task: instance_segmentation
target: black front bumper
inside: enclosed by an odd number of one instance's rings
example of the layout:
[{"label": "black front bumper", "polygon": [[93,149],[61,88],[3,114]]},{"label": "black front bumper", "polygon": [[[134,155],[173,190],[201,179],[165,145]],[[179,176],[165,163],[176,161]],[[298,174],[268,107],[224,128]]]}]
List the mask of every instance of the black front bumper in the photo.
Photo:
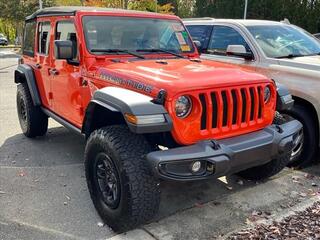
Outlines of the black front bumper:
[{"label": "black front bumper", "polygon": [[[302,129],[302,125],[298,120],[294,120],[281,125],[273,125],[261,130],[247,134],[217,141],[202,141],[196,144],[189,146],[180,147],[168,150],[152,152],[147,155],[147,161],[150,163],[155,175],[159,178],[184,181],[205,179],[213,177],[219,177],[241,171],[246,169],[264,164],[282,155],[287,154],[292,151],[293,143],[298,133]],[[192,172],[191,167],[195,161],[200,161],[201,165],[200,170],[196,172]]]}]

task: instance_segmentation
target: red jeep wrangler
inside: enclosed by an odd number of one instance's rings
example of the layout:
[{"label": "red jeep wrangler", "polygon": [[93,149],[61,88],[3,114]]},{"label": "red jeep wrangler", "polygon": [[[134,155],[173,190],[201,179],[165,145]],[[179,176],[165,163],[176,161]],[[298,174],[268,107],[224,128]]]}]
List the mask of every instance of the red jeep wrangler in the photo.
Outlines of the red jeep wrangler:
[{"label": "red jeep wrangler", "polygon": [[160,200],[159,179],[182,181],[192,181],[213,178],[238,172],[244,178],[257,180],[267,178],[281,171],[288,162],[293,143],[302,126],[297,120],[275,124],[276,109],[282,110],[291,107],[293,103],[290,93],[282,86],[276,87],[274,82],[261,75],[230,65],[199,59],[197,51],[180,19],[176,16],[112,9],[63,7],[40,10],[26,19],[22,59],[15,73],[15,81],[18,85],[17,96],[17,107],[19,119],[23,133],[30,138],[44,135],[47,130],[49,116],[66,127],[86,137],[85,168],[88,187],[94,204],[102,219],[114,229],[120,231],[134,227],[151,219],[157,212]]}]

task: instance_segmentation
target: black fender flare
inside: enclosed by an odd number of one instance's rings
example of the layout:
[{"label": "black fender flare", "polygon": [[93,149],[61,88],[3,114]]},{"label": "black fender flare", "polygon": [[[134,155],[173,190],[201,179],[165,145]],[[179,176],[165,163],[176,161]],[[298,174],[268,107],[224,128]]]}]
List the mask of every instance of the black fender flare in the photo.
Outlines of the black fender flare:
[{"label": "black fender flare", "polygon": [[[101,106],[111,112],[121,113],[129,128],[132,132],[140,134],[149,133],[167,132],[171,131],[173,125],[170,117],[164,106],[156,103],[152,102],[153,98],[137,92],[127,89],[116,87],[106,87],[96,91],[93,96],[86,110],[83,125],[82,132],[87,134],[91,124],[93,111],[97,105]],[[146,115],[150,115],[163,114],[166,121],[162,123],[150,124],[136,125],[128,122],[124,116],[126,113],[131,114],[137,116]]]},{"label": "black fender flare", "polygon": [[24,64],[20,64],[16,70],[15,69],[14,78],[15,83],[22,83],[27,82],[28,87],[31,95],[34,106],[41,106],[41,100],[37,85],[36,80],[34,73],[34,72],[31,66]]}]

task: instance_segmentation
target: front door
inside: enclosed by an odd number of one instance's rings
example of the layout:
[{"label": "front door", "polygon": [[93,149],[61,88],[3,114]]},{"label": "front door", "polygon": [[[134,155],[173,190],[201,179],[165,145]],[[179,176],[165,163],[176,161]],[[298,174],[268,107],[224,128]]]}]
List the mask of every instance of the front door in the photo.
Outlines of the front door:
[{"label": "front door", "polygon": [[[53,104],[54,112],[61,117],[67,120],[78,127],[82,125],[83,113],[81,92],[80,81],[80,76],[79,67],[73,64],[69,64],[66,60],[61,60],[53,58],[52,65],[50,71],[49,71],[52,77],[52,82]],[[58,20],[56,23],[54,36],[55,40],[68,40],[73,42],[74,50],[74,61],[78,61],[78,51],[77,36],[74,24],[72,20]]]},{"label": "front door", "polygon": [[212,60],[229,63],[240,65],[245,68],[251,70],[255,70],[256,64],[257,59],[252,60],[248,61],[243,58],[239,57],[231,56],[226,55],[226,50],[229,45],[243,45],[246,49],[247,52],[252,52],[251,48],[245,39],[237,30],[230,26],[220,25],[214,25],[211,31],[209,40],[207,41],[207,45],[202,55],[202,58]]}]

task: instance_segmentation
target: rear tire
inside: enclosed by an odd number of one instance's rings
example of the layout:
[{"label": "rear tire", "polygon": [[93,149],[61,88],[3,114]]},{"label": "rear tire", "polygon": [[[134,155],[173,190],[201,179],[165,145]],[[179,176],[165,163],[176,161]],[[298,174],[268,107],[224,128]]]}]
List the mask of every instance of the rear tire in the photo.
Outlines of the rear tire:
[{"label": "rear tire", "polygon": [[85,169],[87,182],[92,200],[97,211],[105,223],[118,232],[126,231],[151,220],[158,211],[160,200],[159,182],[153,175],[145,159],[145,155],[153,150],[152,148],[142,135],[137,135],[130,132],[127,126],[109,126],[94,131],[88,139],[85,152]]},{"label": "rear tire", "polygon": [[246,179],[251,180],[257,181],[266,179],[278,173],[284,168],[285,168],[288,163],[290,160],[291,153],[288,153],[263,165],[247,169],[238,173],[238,175]]},{"label": "rear tire", "polygon": [[17,109],[19,121],[22,131],[25,136],[29,138],[33,138],[38,136],[42,136],[46,134],[48,127],[48,118],[43,112],[40,107],[34,105],[28,87],[26,83],[22,83],[17,86],[17,95],[16,99],[17,103]]}]

